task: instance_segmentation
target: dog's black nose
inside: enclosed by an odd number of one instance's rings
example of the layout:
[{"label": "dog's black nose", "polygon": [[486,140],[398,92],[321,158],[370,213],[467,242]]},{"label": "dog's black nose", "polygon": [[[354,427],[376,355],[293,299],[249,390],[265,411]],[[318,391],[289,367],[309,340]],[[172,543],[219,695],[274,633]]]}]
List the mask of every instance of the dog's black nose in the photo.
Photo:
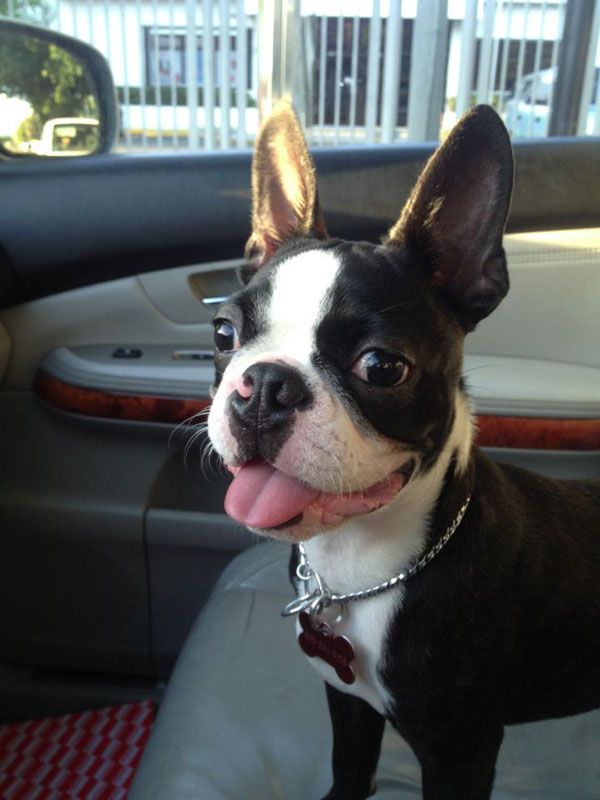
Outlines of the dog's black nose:
[{"label": "dog's black nose", "polygon": [[312,402],[312,395],[302,375],[297,369],[284,364],[272,362],[257,362],[249,367],[243,374],[240,389],[234,392],[231,398],[231,405],[235,414],[241,422],[247,425],[254,425],[263,430],[268,430],[285,424],[296,409],[300,410],[307,407]]}]

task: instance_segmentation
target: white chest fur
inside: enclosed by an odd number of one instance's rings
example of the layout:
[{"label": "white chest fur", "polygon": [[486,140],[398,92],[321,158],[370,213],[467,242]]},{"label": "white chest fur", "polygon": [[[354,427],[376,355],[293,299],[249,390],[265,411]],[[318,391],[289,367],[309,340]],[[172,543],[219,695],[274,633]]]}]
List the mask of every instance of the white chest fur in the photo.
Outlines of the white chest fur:
[{"label": "white chest fur", "polygon": [[[427,513],[421,509],[416,514],[402,515],[403,525],[400,529],[398,511],[395,504],[372,514],[348,521],[336,531],[320,535],[307,542],[305,546],[309,563],[323,578],[331,590],[337,593],[370,588],[400,571],[422,551],[425,538]],[[346,603],[341,621],[333,627],[335,634],[349,638],[355,653],[353,668],[357,680],[350,685],[342,682],[332,667],[318,657],[310,658],[310,662],[323,678],[334,687],[362,698],[383,715],[389,706],[391,698],[380,676],[386,651],[386,638],[394,615],[401,607],[405,587],[401,584],[375,597]]]},{"label": "white chest fur", "polygon": [[[310,662],[324,680],[339,690],[355,695],[366,701],[381,714],[385,714],[390,704],[390,696],[380,677],[385,638],[396,607],[401,601],[402,586],[378,597],[370,599],[363,604],[359,602],[346,609],[342,622],[335,626],[335,635],[348,637],[354,650],[355,656],[352,666],[356,679],[351,685],[342,681],[330,665],[318,657],[310,658]],[[299,623],[296,631],[300,632]]]}]

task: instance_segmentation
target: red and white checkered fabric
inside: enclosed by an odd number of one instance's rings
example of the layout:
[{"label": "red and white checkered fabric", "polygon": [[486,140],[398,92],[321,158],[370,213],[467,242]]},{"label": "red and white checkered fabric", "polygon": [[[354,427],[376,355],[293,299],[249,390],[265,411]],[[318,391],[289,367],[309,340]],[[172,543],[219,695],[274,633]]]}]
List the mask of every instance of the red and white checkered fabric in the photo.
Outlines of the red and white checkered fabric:
[{"label": "red and white checkered fabric", "polygon": [[134,774],[151,730],[154,718],[154,705],[150,700],[137,703],[0,726],[0,800],[125,800]]}]

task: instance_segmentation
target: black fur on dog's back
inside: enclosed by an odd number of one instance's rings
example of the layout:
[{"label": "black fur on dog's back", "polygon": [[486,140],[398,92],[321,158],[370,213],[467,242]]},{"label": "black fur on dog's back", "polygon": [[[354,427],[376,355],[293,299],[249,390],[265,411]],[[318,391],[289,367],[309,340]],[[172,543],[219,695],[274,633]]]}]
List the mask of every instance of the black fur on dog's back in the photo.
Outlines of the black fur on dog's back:
[{"label": "black fur on dog's back", "polygon": [[458,534],[427,568],[407,583],[404,602],[390,629],[384,679],[395,697],[394,722],[418,754],[430,736],[453,742],[495,721],[501,725],[580,713],[600,705],[600,482],[555,480],[516,467],[494,463],[474,447],[468,473],[458,481],[450,474],[437,506],[432,531],[443,531],[461,503],[467,486],[472,482],[472,500]]}]

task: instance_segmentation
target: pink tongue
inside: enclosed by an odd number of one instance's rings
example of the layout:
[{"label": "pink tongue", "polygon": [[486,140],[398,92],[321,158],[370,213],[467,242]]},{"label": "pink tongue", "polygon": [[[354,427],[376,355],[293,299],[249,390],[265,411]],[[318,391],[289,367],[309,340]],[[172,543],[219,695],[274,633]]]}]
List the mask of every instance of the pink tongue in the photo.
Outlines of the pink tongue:
[{"label": "pink tongue", "polygon": [[246,463],[240,468],[228,490],[225,500],[225,510],[235,520],[247,526],[257,528],[268,528],[282,525],[299,514],[313,502],[321,494],[307,485],[287,476],[264,461],[257,460]]}]

